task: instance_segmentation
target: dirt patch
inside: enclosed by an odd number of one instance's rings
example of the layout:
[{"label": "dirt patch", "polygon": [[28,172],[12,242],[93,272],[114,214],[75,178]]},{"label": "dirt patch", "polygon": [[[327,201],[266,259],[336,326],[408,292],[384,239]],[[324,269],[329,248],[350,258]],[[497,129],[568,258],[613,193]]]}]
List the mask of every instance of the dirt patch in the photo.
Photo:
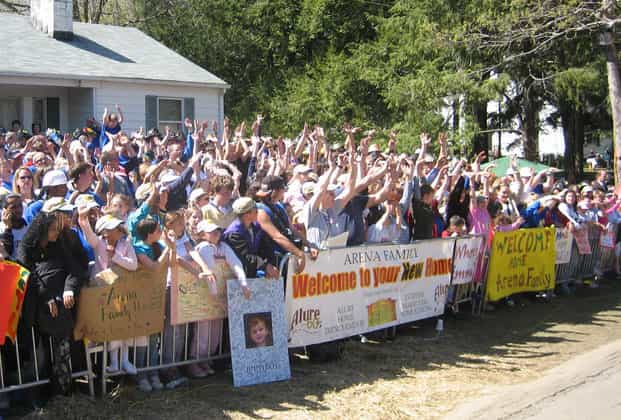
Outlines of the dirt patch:
[{"label": "dirt patch", "polygon": [[317,364],[302,358],[295,358],[292,365],[292,381],[235,389],[230,371],[221,372],[214,378],[194,381],[185,389],[145,394],[138,392],[129,383],[120,385],[110,397],[93,401],[82,395],[53,399],[42,412],[31,413],[30,417],[59,419],[68,418],[144,419],[243,418],[437,418],[447,413],[461,401],[479,395],[486,387],[518,383],[538,377],[542,372],[579,354],[621,337],[621,283],[607,282],[598,289],[579,289],[575,296],[557,298],[550,303],[539,303],[524,299],[525,306],[502,307],[480,318],[455,319],[445,316],[445,333],[435,340],[435,322],[430,320],[398,328],[397,338],[391,341],[372,336],[367,344],[352,340],[347,343],[343,360],[337,363]]}]

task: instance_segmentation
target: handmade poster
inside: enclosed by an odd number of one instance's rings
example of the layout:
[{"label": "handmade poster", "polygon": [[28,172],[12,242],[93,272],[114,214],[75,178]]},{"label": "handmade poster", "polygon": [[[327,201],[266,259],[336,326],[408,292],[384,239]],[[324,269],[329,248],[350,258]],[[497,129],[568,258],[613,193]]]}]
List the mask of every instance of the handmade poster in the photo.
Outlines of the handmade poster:
[{"label": "handmade poster", "polygon": [[22,307],[28,283],[29,271],[17,263],[6,261],[0,262],[0,278],[2,282],[2,287],[0,287],[0,345],[4,345],[7,335],[12,341],[16,340],[17,328],[21,314]]},{"label": "handmade poster", "polygon": [[477,267],[478,261],[481,256],[482,242],[484,241],[484,237],[480,236],[456,239],[452,278],[452,285],[467,284],[473,281]]},{"label": "handmade poster", "polygon": [[588,227],[584,226],[574,230],[573,235],[575,239],[578,250],[580,255],[589,255],[592,253],[590,244],[589,239],[589,231]]},{"label": "handmade poster", "polygon": [[366,246],[322,251],[315,261],[307,259],[305,271],[296,275],[293,264],[289,265],[286,292],[286,309],[290,348],[331,341],[400,324],[443,314],[451,276],[454,239],[424,241],[406,245],[388,245]]},{"label": "handmade poster", "polygon": [[616,224],[608,223],[605,230],[601,232],[600,239],[599,243],[601,247],[606,248],[614,248],[616,240]]},{"label": "handmade poster", "polygon": [[573,241],[573,234],[566,228],[557,228],[555,231],[556,264],[566,264],[570,262],[571,255],[572,251]]},{"label": "handmade poster", "polygon": [[497,232],[493,240],[487,282],[487,295],[489,300],[495,301],[515,293],[553,289],[555,284],[555,233],[554,228],[535,228],[531,229],[522,229],[511,232]]},{"label": "handmade poster", "polygon": [[171,325],[177,325],[202,320],[213,320],[226,318],[227,314],[227,306],[226,283],[227,279],[235,278],[226,261],[217,259],[216,266],[211,268],[216,278],[217,294],[213,294],[207,281],[199,279],[182,267],[179,267],[178,276],[172,278],[171,287]]},{"label": "handmade poster", "polygon": [[248,279],[248,285],[252,294],[251,299],[246,299],[237,280],[229,280],[227,284],[228,292],[229,322],[229,328],[234,385],[237,387],[283,380],[291,378],[287,341],[287,332],[281,282],[276,280],[262,279]]},{"label": "handmade poster", "polygon": [[113,270],[119,276],[113,284],[99,287],[83,288],[79,296],[77,320],[74,331],[74,336],[76,340],[84,338],[99,342],[126,339],[158,333],[163,330],[165,313],[166,289],[166,267],[162,266],[156,271],[141,269],[133,272],[114,266]]}]

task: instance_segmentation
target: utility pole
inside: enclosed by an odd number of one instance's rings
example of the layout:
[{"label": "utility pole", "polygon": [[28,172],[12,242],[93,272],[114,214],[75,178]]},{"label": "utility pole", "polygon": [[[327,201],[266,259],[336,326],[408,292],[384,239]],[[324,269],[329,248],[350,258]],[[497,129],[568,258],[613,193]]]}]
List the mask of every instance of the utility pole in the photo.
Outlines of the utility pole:
[{"label": "utility pole", "polygon": [[[601,43],[606,48],[609,95],[613,124],[613,135],[614,177],[615,185],[619,185],[621,181],[621,167],[620,163],[621,155],[621,76],[619,72],[619,61],[615,44],[614,27],[611,23],[606,31],[602,33],[600,37]],[[613,23],[616,14],[617,0],[602,0],[602,6],[603,18]]]}]

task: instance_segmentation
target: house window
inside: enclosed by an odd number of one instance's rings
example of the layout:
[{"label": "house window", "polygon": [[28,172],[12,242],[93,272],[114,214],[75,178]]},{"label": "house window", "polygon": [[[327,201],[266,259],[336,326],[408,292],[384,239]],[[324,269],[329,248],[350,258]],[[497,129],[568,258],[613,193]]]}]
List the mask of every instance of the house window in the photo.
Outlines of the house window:
[{"label": "house window", "polygon": [[173,133],[177,132],[181,133],[183,124],[183,100],[175,98],[158,98],[158,127],[161,133],[164,134],[166,126],[170,127]]}]

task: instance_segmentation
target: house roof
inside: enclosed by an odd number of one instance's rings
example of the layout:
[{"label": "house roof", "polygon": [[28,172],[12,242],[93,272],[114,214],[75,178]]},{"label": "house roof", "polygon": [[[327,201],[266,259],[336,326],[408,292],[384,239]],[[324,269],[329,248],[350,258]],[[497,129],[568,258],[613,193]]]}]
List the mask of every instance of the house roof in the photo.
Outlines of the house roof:
[{"label": "house roof", "polygon": [[182,83],[224,88],[229,87],[224,81],[176,53],[139,30],[135,28],[73,22],[74,37],[73,41],[60,41],[50,37],[33,27],[29,17],[13,14],[0,13],[0,44],[5,55],[0,62],[0,76],[15,76],[94,80],[156,81],[164,83]]}]

